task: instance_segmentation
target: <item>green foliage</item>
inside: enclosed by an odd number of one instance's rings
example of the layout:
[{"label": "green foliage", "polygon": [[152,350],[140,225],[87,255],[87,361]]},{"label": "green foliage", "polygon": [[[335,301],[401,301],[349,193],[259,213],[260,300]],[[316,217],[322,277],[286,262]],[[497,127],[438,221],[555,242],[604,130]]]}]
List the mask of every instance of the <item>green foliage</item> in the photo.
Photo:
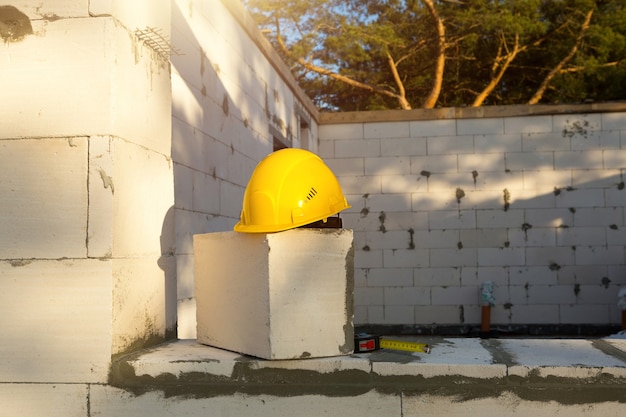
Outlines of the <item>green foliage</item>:
[{"label": "green foliage", "polygon": [[[626,0],[441,0],[433,2],[445,28],[445,69],[437,106],[470,106],[480,93],[493,84],[482,104],[515,104],[528,102],[548,75],[556,70],[541,98],[541,102],[568,102],[616,100],[626,99]],[[266,35],[293,71],[295,77],[319,108],[330,111],[368,110],[399,108],[399,101],[392,95],[404,93],[412,107],[421,107],[436,81],[435,72],[439,48],[436,21],[423,0],[248,0],[244,2]],[[582,26],[589,11],[593,11],[589,27],[584,31]],[[320,72],[318,68],[343,77],[339,79]],[[394,77],[392,67],[397,70],[398,78]],[[574,51],[571,59],[564,59]],[[381,89],[391,94],[380,94]]]}]

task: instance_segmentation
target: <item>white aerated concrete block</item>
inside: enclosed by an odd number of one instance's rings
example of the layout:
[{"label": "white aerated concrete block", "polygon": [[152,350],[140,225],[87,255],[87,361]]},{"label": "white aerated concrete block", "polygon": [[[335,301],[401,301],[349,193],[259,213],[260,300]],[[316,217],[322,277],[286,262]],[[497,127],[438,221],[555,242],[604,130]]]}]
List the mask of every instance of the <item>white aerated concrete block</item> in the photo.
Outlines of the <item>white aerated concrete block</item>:
[{"label": "white aerated concrete block", "polygon": [[[397,395],[388,395],[379,393],[374,390],[360,395],[337,397],[314,395],[280,396],[268,395],[250,395],[238,393],[232,395],[212,396],[193,398],[169,397],[157,391],[148,392],[138,397],[121,389],[106,385],[91,386],[91,398],[90,405],[91,415],[106,417],[131,417],[147,415],[155,417],[167,416],[190,417],[196,416],[208,410],[215,413],[206,415],[228,415],[244,417],[265,417],[286,416],[313,417],[328,415],[347,417],[360,417],[365,415],[397,417],[401,416],[401,397]],[[446,397],[439,405],[450,403],[449,399]],[[597,414],[607,416],[612,414]]]},{"label": "white aerated concrete block", "polygon": [[[0,105],[0,112],[3,116],[2,136],[10,138],[19,137],[46,137],[83,135],[87,132],[106,132],[110,115],[109,109],[110,97],[110,61],[105,61],[106,47],[105,39],[109,39],[114,28],[114,22],[109,18],[88,18],[64,19],[65,15],[78,15],[78,10],[66,13],[59,9],[40,5],[45,15],[57,17],[46,21],[32,20],[34,34],[26,36],[22,41],[13,43],[4,50],[2,60],[2,75],[0,83],[3,99]],[[37,20],[37,11],[24,7],[22,11]],[[83,14],[87,14],[87,8],[83,6]]]},{"label": "white aerated concrete block", "polygon": [[1,416],[47,416],[84,417],[89,415],[89,385],[73,383],[67,384],[61,383],[35,384],[13,383],[0,383],[0,403],[2,407]]},{"label": "white aerated concrete block", "polygon": [[0,216],[0,259],[58,258],[80,258],[86,256],[87,250],[85,243],[88,214],[87,169],[88,147],[87,139],[83,137],[67,138],[7,140],[0,140]]},{"label": "white aerated concrete block", "polygon": [[353,353],[353,270],[352,229],[294,229],[274,234],[250,234],[229,232],[194,235],[195,289],[197,308],[197,339],[201,343],[266,359],[285,359],[334,356]]},{"label": "white aerated concrete block", "polygon": [[[0,327],[2,334],[0,338],[0,381],[23,383],[106,383],[111,359],[111,327],[113,286],[111,280],[112,261],[107,260],[89,259],[35,260],[0,261]],[[0,386],[0,415],[46,415],[26,412],[27,408],[13,408],[2,399],[5,392]],[[47,415],[74,415],[64,409],[56,410],[43,392],[40,397],[48,403]],[[59,388],[56,395],[63,396],[64,390]],[[25,399],[24,404],[34,405]]]},{"label": "white aerated concrete block", "polygon": [[[88,9],[90,0],[61,0],[46,2],[46,4],[40,3],[38,4],[29,0],[15,0],[10,2],[11,6],[15,7],[21,12],[27,15],[31,21],[54,18],[53,20],[59,20],[64,18],[89,17]],[[105,0],[110,2],[112,0]]]}]

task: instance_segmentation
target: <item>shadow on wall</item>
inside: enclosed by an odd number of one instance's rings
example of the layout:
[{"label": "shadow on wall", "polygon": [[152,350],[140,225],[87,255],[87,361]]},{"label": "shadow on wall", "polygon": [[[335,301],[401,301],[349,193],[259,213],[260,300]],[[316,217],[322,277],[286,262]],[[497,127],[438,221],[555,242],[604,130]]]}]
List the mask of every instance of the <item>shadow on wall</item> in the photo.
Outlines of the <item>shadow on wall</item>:
[{"label": "shadow on wall", "polygon": [[[453,163],[447,164],[443,155],[381,158],[368,175],[343,169],[340,179],[353,207],[344,217],[346,226],[355,230],[357,282],[356,296],[357,322],[364,324],[402,324],[428,327],[433,324],[462,326],[480,322],[479,284],[484,280],[494,281],[496,303],[492,322],[505,325],[536,323],[553,324],[614,324],[620,321],[617,299],[619,287],[626,284],[626,223],[623,216],[626,199],[623,176],[624,162],[619,160],[619,138],[612,149],[595,149],[581,157],[582,153],[565,151],[547,150],[534,158],[521,152],[513,153],[498,152],[452,155]],[[563,141],[593,142],[592,133],[580,138],[563,133]],[[410,165],[410,175],[400,171]]]},{"label": "shadow on wall", "polygon": [[176,307],[177,301],[176,296],[176,266],[175,249],[174,216],[175,211],[174,207],[170,207],[166,213],[164,218],[160,237],[161,255],[156,263],[163,272],[164,280],[164,309],[166,328],[166,333],[165,337],[167,340],[177,338]]},{"label": "shadow on wall", "polygon": [[[275,103],[267,98],[267,91],[263,91],[263,78],[257,71],[268,67],[267,63],[253,62],[262,54],[252,51],[249,55],[239,51],[249,51],[244,32],[236,32],[235,27],[228,24],[228,19],[233,19],[220,1],[210,2],[193,1],[184,5],[174,1],[172,5],[172,45],[182,54],[172,57],[172,149],[175,202],[174,212],[177,279],[179,337],[192,337],[195,333],[195,313],[193,267],[193,234],[231,230],[239,218],[244,190],[257,162],[273,150],[268,121]],[[231,34],[240,33],[241,37]]]},{"label": "shadow on wall", "polygon": [[[245,114],[245,106],[251,114],[265,114],[262,103],[257,103],[255,94],[245,95],[250,91],[257,91],[260,80],[256,78],[252,67],[239,69],[237,74],[228,74],[210,57],[220,51],[226,52],[223,39],[214,39],[222,34],[208,22],[203,21],[202,11],[191,8],[182,10],[178,2],[172,4],[172,43],[182,55],[172,57],[172,88],[173,92],[172,115],[173,120],[172,155],[174,162],[175,188],[175,208],[194,219],[179,225],[192,228],[194,233],[231,230],[238,219],[245,186],[257,162],[272,151],[272,144],[268,139],[268,120],[254,120],[253,116]],[[189,234],[184,245],[177,245],[177,249],[191,254],[191,238]],[[226,41],[235,48],[239,39],[233,38]],[[179,226],[177,228],[177,239],[181,239]],[[201,33],[205,35],[202,39],[197,36]]]}]

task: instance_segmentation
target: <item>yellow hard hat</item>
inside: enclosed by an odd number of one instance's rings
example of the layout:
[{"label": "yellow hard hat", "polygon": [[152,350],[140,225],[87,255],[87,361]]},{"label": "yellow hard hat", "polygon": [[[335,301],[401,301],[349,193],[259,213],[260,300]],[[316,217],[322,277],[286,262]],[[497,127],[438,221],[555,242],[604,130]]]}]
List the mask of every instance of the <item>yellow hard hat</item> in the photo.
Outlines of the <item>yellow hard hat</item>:
[{"label": "yellow hard hat", "polygon": [[253,172],[244,194],[240,221],[233,227],[236,232],[257,233],[269,233],[287,230],[325,219],[345,209],[350,207],[334,174],[317,155],[306,150],[293,148],[285,148],[270,154],[260,161]]}]

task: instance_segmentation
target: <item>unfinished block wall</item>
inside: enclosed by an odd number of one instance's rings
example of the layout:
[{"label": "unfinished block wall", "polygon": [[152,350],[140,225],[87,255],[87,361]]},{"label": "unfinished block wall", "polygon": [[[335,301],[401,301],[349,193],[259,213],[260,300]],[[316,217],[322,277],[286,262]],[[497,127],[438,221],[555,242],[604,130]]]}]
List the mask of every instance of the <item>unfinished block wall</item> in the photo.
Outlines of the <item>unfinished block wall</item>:
[{"label": "unfinished block wall", "polygon": [[336,174],[353,208],[343,214],[344,226],[355,230],[355,320],[356,324],[453,325],[480,323],[479,285],[484,281],[494,281],[496,306],[492,308],[492,324],[615,324],[621,322],[616,293],[626,282],[625,251],[626,241],[624,172],[626,168],[626,116],[625,112],[497,117],[497,108],[490,114],[466,118],[453,115],[432,120],[384,122],[381,115],[360,116],[359,120],[346,122],[348,116],[327,116],[320,127],[320,153]]},{"label": "unfinished block wall", "polygon": [[177,336],[177,289],[181,296],[179,320],[182,337],[195,337],[191,238],[194,233],[230,230],[239,215],[244,187],[256,163],[273,149],[274,138],[288,146],[318,148],[315,109],[296,87],[283,63],[268,58],[270,50],[237,1],[228,0],[63,0],[55,1],[15,0],[0,6],[0,114],[0,330],[0,403],[5,414],[86,416],[102,413],[102,405],[124,395],[106,386],[111,358]]},{"label": "unfinished block wall", "polygon": [[231,230],[239,218],[244,190],[256,164],[273,150],[275,139],[284,146],[305,148],[315,151],[317,147],[316,111],[309,100],[297,88],[287,68],[277,59],[268,59],[275,53],[238,2],[227,0],[177,0],[172,2],[172,153],[174,171],[176,203],[175,208],[176,248],[178,289],[178,337],[195,339],[196,331],[193,266],[193,234]]},{"label": "unfinished block wall", "polygon": [[69,0],[50,2],[16,0],[0,7],[0,92],[0,266],[0,358],[0,403],[10,407],[2,412],[26,415],[86,415],[89,384],[106,384],[111,356],[174,336],[175,324],[175,298],[168,298],[168,289],[174,285],[173,227],[167,216],[174,203],[172,166],[170,156],[171,114],[169,58],[139,35],[147,31],[169,37],[169,1],[99,1]]}]

